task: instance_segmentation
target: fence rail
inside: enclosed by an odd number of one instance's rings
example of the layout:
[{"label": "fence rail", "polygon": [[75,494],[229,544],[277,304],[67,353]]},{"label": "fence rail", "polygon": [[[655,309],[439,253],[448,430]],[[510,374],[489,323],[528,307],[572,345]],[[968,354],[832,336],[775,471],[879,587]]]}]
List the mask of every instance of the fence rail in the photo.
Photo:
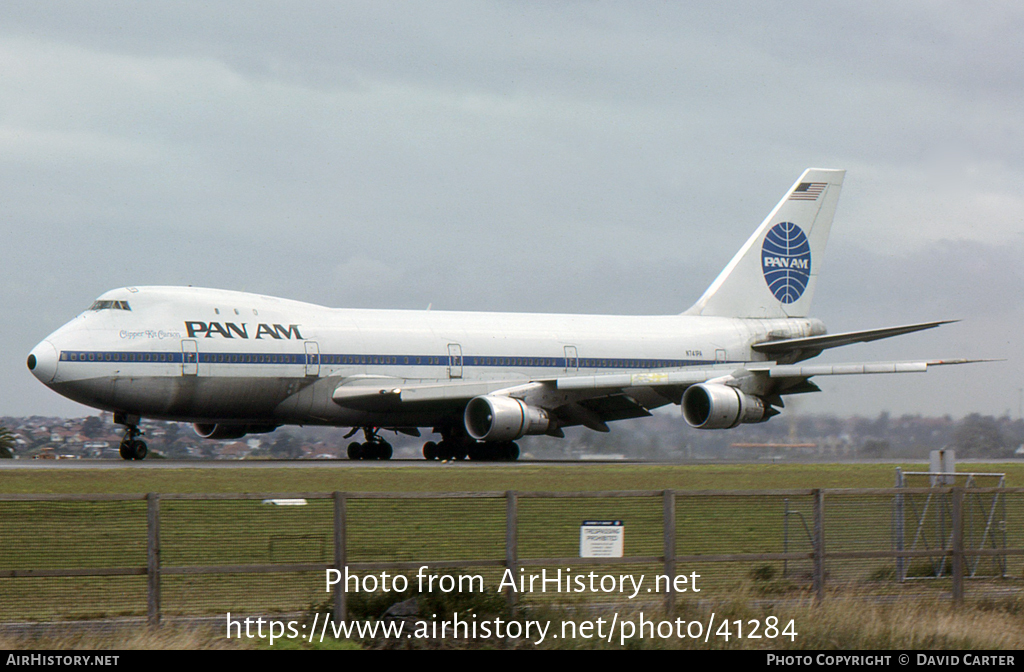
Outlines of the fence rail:
[{"label": "fence rail", "polygon": [[[142,603],[150,624],[159,624],[162,613],[200,613],[227,606],[255,608],[253,601],[263,599],[265,609],[296,609],[325,598],[323,572],[330,569],[353,572],[413,572],[426,565],[433,569],[502,571],[563,566],[618,570],[627,565],[674,579],[657,595],[668,612],[676,607],[674,580],[683,565],[763,563],[753,570],[770,579],[776,563],[782,563],[784,579],[806,583],[819,600],[828,585],[867,576],[899,583],[927,575],[948,580],[953,600],[963,601],[966,577],[1020,578],[1024,548],[1024,488],[953,488],[817,489],[714,491],[657,490],[584,492],[282,493],[83,495],[0,495],[0,621],[139,613]],[[628,535],[623,557],[583,558],[576,554],[582,520],[624,520]],[[335,584],[331,603],[338,619],[348,615],[347,592]],[[786,526],[790,515],[800,515],[806,533],[791,540]],[[270,574],[281,595],[251,582]],[[303,500],[305,506],[263,506],[273,500]],[[913,559],[929,559],[932,571],[911,565]],[[524,596],[506,590],[511,607]],[[863,562],[887,560],[895,569]]]}]

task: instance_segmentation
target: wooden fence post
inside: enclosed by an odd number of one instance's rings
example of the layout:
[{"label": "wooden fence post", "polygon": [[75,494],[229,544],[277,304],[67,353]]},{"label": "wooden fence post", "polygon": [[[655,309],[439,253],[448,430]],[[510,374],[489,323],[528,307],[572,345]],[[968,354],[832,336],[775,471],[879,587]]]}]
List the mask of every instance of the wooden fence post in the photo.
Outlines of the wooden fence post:
[{"label": "wooden fence post", "polygon": [[159,508],[159,493],[148,493],[146,497],[147,507],[147,590],[148,597],[147,612],[149,626],[154,627],[158,626],[160,622],[160,531]]},{"label": "wooden fence post", "polygon": [[[506,567],[510,572],[514,583],[518,572],[518,551],[517,547],[518,527],[517,495],[515,491],[509,490],[506,494]],[[507,591],[507,596],[510,612],[515,610],[517,593],[513,588]]]},{"label": "wooden fence post", "polygon": [[816,600],[819,604],[824,599],[825,577],[825,564],[824,560],[825,552],[824,523],[824,494],[821,489],[814,489],[812,493],[813,499],[813,590]]},{"label": "wooden fence post", "polygon": [[334,561],[335,569],[342,573],[341,580],[334,587],[333,601],[334,611],[333,615],[335,624],[339,624],[347,619],[347,606],[346,591],[347,587],[344,578],[347,565],[346,543],[347,499],[344,492],[336,491],[333,493],[334,509]]},{"label": "wooden fence post", "polygon": [[666,616],[671,617],[675,610],[675,595],[674,582],[676,571],[676,500],[674,491],[667,489],[663,493],[664,556],[664,574],[667,578],[667,586],[665,598],[665,608]]},{"label": "wooden fence post", "polygon": [[963,511],[964,497],[964,489],[960,487],[953,487],[951,491],[952,537],[951,549],[952,553],[952,597],[954,605],[958,606],[962,604],[964,597],[964,537],[963,533],[964,529]]}]

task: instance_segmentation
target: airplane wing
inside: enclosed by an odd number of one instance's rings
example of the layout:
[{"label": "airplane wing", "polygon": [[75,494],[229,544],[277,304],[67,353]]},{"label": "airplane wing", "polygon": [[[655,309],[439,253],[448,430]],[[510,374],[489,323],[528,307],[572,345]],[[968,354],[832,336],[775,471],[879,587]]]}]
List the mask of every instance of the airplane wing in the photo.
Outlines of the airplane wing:
[{"label": "airplane wing", "polygon": [[448,402],[464,402],[475,397],[513,388],[526,382],[522,379],[511,380],[423,382],[393,378],[375,377],[371,379],[365,378],[342,380],[332,393],[332,401],[341,406],[361,410],[380,412],[394,410],[406,404]]},{"label": "airplane wing", "polygon": [[[588,391],[594,393],[616,391],[628,394],[631,390],[649,388],[671,397],[677,403],[688,386],[704,383],[715,383],[752,389],[753,393],[770,397],[772,405],[783,406],[780,395],[796,394],[819,391],[818,387],[808,379],[815,376],[852,375],[926,372],[928,367],[982,362],[991,360],[950,359],[807,365],[778,364],[774,362],[751,362],[739,366],[729,365],[697,369],[655,373],[614,374],[557,378],[554,383],[558,390]],[[666,388],[674,391],[671,395]]]},{"label": "airplane wing", "polygon": [[491,395],[514,397],[549,411],[559,418],[561,426],[582,425],[600,432],[608,432],[607,422],[650,415],[650,409],[670,403],[679,403],[687,387],[703,383],[715,383],[747,388],[753,382],[757,394],[765,394],[773,405],[782,406],[781,395],[819,391],[809,378],[819,376],[925,372],[929,367],[970,363],[992,360],[934,359],[928,360],[805,365],[752,362],[740,365],[727,364],[674,371],[567,376],[530,380],[418,382],[392,378],[378,378],[344,381],[333,391],[332,400],[339,405],[362,410],[384,412],[421,404],[463,405],[476,396]]},{"label": "airplane wing", "polygon": [[794,363],[814,357],[826,349],[862,342],[868,342],[934,328],[942,325],[956,322],[958,320],[946,320],[900,326],[791,339],[762,341],[751,346],[753,350],[763,353],[780,363]]},{"label": "airplane wing", "polygon": [[772,379],[808,378],[813,376],[924,372],[930,366],[950,365],[981,362],[990,360],[951,359],[947,360],[932,360],[852,363],[828,365],[782,365],[772,362],[752,362],[738,366],[734,365],[659,373],[615,374],[558,378],[554,381],[559,389],[578,389],[623,388],[646,386],[679,385],[684,386],[717,380],[721,382],[738,379],[747,374],[765,374]]},{"label": "airplane wing", "polygon": [[[925,372],[929,367],[970,363],[990,360],[937,359],[931,360],[854,363],[823,365],[796,365],[771,362],[753,362],[731,368],[727,366],[656,373],[617,374],[559,378],[554,381],[556,389],[581,393],[623,395],[646,407],[645,396],[656,395],[654,407],[664,403],[656,403],[663,398],[682,405],[688,422],[694,427],[705,427],[702,421],[693,421],[688,413],[690,401],[683,396],[691,386],[709,384],[700,394],[714,394],[713,389],[721,391],[734,388],[732,395],[747,398],[747,402],[740,402],[740,408],[746,403],[754,402],[759,408],[747,422],[766,420],[779,412],[775,407],[784,407],[783,395],[818,392],[820,388],[809,379],[815,376],[852,375]],[[729,426],[711,424],[709,428]],[[553,411],[559,416],[559,408]]]},{"label": "airplane wing", "polygon": [[[559,420],[561,426],[583,425],[598,432],[610,432],[606,423],[617,420],[650,416],[648,408],[667,404],[674,400],[654,394],[654,399],[644,398],[652,396],[625,392],[622,385],[611,385],[598,390],[586,390],[567,393],[557,391],[556,378],[541,380],[454,381],[442,383],[423,383],[393,379],[358,380],[352,384],[340,384],[332,394],[333,402],[345,407],[374,412],[387,412],[415,406],[462,406],[475,397],[491,394],[518,398],[551,411]],[[550,432],[553,436],[562,436],[561,430],[556,429]]]}]

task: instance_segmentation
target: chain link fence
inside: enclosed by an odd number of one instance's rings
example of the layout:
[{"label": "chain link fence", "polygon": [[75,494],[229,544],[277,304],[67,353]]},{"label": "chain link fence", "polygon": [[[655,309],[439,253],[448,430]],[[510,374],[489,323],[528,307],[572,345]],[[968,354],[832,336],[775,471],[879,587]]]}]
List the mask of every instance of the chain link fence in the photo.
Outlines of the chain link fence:
[{"label": "chain link fence", "polygon": [[[238,613],[295,613],[328,606],[344,617],[347,595],[341,584],[326,592],[326,569],[375,580],[358,588],[380,590],[383,575],[415,577],[424,565],[433,574],[453,573],[479,576],[488,590],[497,590],[503,580],[510,604],[571,600],[621,601],[628,597],[673,609],[678,593],[698,586],[707,596],[743,584],[764,595],[812,594],[822,599],[827,587],[849,587],[874,593],[936,588],[963,600],[966,579],[994,579],[1018,589],[1024,574],[1024,488],[905,488],[852,490],[409,493],[311,493],[212,495],[0,495],[0,623],[141,616],[156,624],[163,617],[196,617]],[[584,521],[613,521],[623,526],[621,557],[581,557],[581,526]],[[587,576],[588,591],[554,590],[552,582],[517,589],[532,575],[555,576],[560,570],[565,578]],[[602,578],[644,576],[638,590],[603,590]]]}]

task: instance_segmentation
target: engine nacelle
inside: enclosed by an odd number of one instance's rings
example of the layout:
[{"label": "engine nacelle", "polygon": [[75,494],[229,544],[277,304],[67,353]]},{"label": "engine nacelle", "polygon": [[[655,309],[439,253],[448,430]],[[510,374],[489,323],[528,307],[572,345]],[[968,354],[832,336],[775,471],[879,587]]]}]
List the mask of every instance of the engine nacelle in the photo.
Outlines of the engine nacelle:
[{"label": "engine nacelle", "polygon": [[531,406],[520,400],[503,396],[492,396],[486,395],[473,398],[467,405],[464,416],[464,421],[467,432],[474,439],[485,441],[512,441],[528,434],[545,434],[551,426],[551,418],[544,409]]},{"label": "engine nacelle", "polygon": [[731,428],[743,423],[759,423],[767,417],[766,405],[762,399],[744,393],[733,387],[720,384],[699,384],[688,387],[683,396],[682,403],[683,414],[687,423],[695,428],[706,429],[722,429]]},{"label": "engine nacelle", "polygon": [[194,423],[193,427],[198,436],[205,439],[216,439],[220,440],[235,439],[239,439],[249,433],[265,433],[274,431],[278,425],[274,424],[252,424]]}]

